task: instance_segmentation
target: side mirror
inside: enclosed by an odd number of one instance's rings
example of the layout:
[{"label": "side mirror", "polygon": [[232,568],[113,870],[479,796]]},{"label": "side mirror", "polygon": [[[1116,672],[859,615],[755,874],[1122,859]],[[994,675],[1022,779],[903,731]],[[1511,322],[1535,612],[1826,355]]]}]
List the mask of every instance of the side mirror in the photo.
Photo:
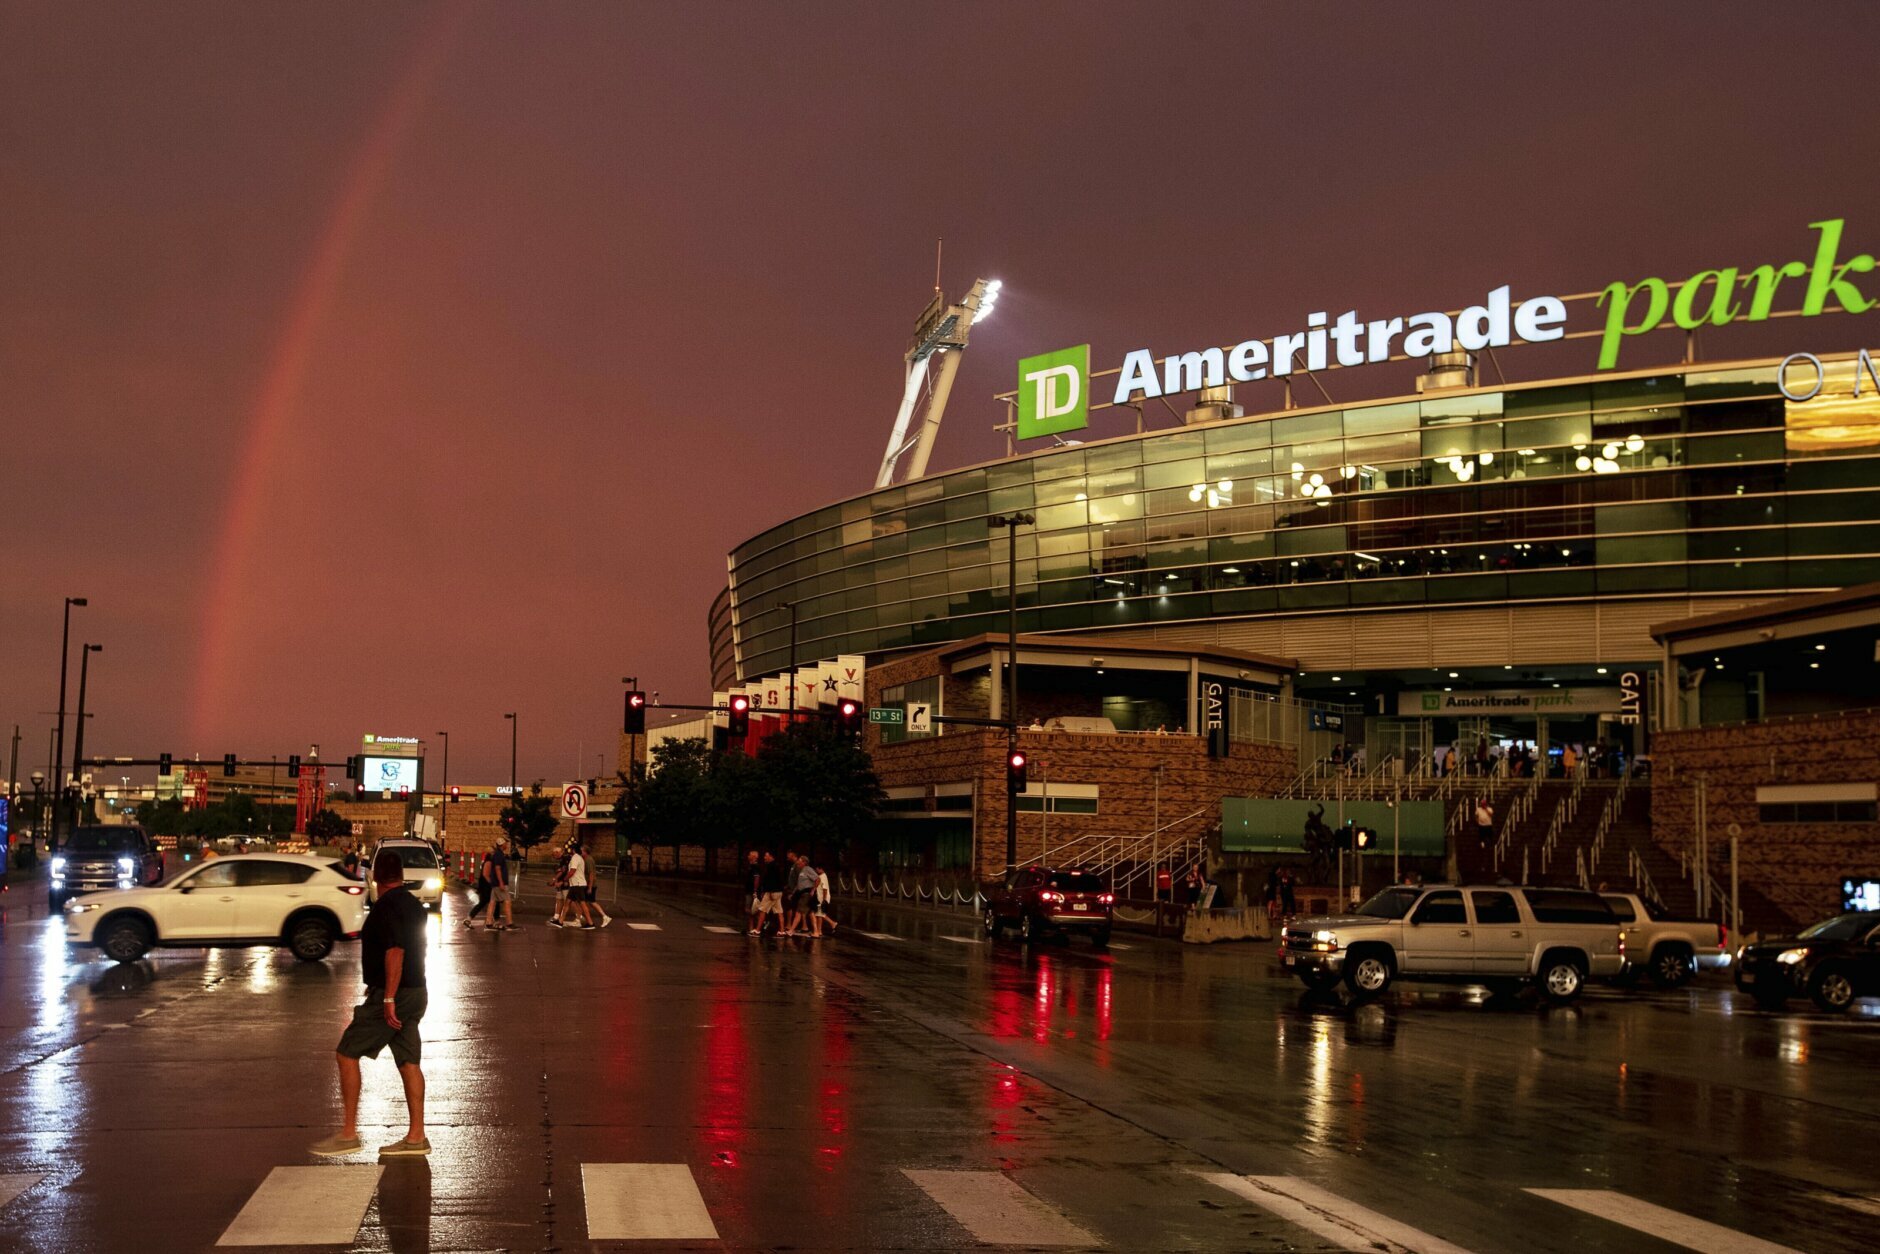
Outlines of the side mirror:
[{"label": "side mirror", "polygon": [[177,891],[182,894],[188,894],[194,891],[193,885],[189,884],[185,884],[178,887]]}]

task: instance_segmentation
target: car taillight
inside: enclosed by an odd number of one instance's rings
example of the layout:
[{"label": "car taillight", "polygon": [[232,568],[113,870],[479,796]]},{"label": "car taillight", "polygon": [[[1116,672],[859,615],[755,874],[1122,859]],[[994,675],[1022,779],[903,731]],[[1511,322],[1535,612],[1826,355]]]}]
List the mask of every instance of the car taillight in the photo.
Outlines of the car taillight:
[{"label": "car taillight", "polygon": [[1061,902],[1065,900],[1064,895],[1054,891],[1046,890],[1039,894],[1040,900],[1047,903]]},{"label": "car taillight", "polygon": [[1727,950],[1729,930],[1726,924],[1719,922],[1717,926],[1718,938],[1717,944],[1720,949]]},{"label": "car taillight", "polygon": [[1099,904],[1112,905],[1115,899],[1113,894],[1105,892],[1098,897]]},{"label": "car taillight", "polygon": [[363,894],[364,890],[363,886],[357,885],[343,885],[339,887],[339,891],[351,895],[357,896]]}]

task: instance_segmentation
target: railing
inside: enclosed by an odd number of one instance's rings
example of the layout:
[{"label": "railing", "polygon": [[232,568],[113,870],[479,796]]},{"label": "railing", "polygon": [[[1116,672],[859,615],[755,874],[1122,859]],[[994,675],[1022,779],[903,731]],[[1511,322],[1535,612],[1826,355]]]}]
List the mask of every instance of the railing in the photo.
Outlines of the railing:
[{"label": "railing", "polygon": [[1635,848],[1628,848],[1628,875],[1638,894],[1653,903],[1661,911],[1666,909],[1665,903],[1650,874],[1640,853]]},{"label": "railing", "polygon": [[936,882],[931,888],[918,882],[911,888],[903,881],[884,872],[877,883],[874,875],[848,875],[839,873],[831,878],[832,888],[847,895],[900,901],[931,902],[937,906],[954,905],[977,911],[985,901],[976,884],[968,890],[956,881],[950,889],[944,889]]}]

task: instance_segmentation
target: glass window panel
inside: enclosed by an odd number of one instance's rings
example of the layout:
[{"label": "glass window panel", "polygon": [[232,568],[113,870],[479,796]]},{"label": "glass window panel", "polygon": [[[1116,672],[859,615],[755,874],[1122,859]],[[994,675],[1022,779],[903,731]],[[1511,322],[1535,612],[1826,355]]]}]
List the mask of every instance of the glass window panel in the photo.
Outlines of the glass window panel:
[{"label": "glass window panel", "polygon": [[1263,420],[1231,424],[1211,425],[1202,429],[1206,452],[1210,456],[1268,447],[1272,443],[1271,422]]},{"label": "glass window panel", "polygon": [[1134,470],[1142,461],[1141,441],[1132,439],[1085,448],[1085,469],[1095,483],[1100,474],[1128,469],[1132,475],[1132,487],[1134,483]]},{"label": "glass window panel", "polygon": [[1235,484],[1235,490],[1242,490],[1240,484],[1272,474],[1274,452],[1268,448],[1214,456],[1207,459],[1205,473],[1192,482],[1204,482],[1217,485],[1222,479]]},{"label": "glass window panel", "polygon": [[945,500],[945,516],[950,521],[981,517],[989,512],[987,495],[982,492],[950,496]]},{"label": "glass window panel", "polygon": [[1083,475],[1085,467],[1084,451],[1080,448],[1040,456],[1032,460],[1034,480],[1040,484],[1049,479]]},{"label": "glass window panel", "polygon": [[1880,553],[1880,525],[1840,525],[1832,527],[1807,527],[1791,529],[1788,536],[1789,551],[1796,556],[1872,553]]},{"label": "glass window panel", "polygon": [[1159,434],[1151,439],[1140,441],[1144,464],[1175,460],[1181,460],[1201,455],[1205,448],[1205,435],[1202,429],[1197,428]]},{"label": "glass window panel", "polygon": [[1277,419],[1272,422],[1271,442],[1276,447],[1289,444],[1340,442],[1343,435],[1342,410],[1328,410]]},{"label": "glass window panel", "polygon": [[947,566],[947,555],[945,549],[931,549],[911,554],[909,558],[909,568],[914,575],[925,574],[945,570]]},{"label": "glass window panel", "polygon": [[1417,430],[1421,424],[1421,407],[1416,401],[1348,409],[1344,411],[1344,433],[1348,437]]},{"label": "glass window panel", "polygon": [[1035,498],[1033,486],[1028,482],[1023,484],[992,490],[987,495],[987,506],[989,513],[1002,514],[1018,511],[1028,511],[1034,506]]},{"label": "glass window panel", "polygon": [[1207,475],[1206,462],[1199,457],[1155,464],[1144,467],[1142,474],[1143,486],[1148,489],[1166,489],[1179,487],[1185,490],[1194,484],[1202,482]]},{"label": "glass window panel", "polygon": [[1036,511],[1036,527],[1041,532],[1086,525],[1089,520],[1089,511],[1085,501],[1075,501],[1057,505],[1041,505]]},{"label": "glass window panel", "polygon": [[1039,483],[1034,488],[1037,506],[1041,507],[1084,500],[1088,495],[1084,477],[1078,476]]},{"label": "glass window panel", "polygon": [[1143,508],[1143,494],[1139,492],[1129,492],[1118,496],[1103,497],[1093,496],[1089,502],[1089,521],[1094,524],[1103,524],[1142,517]]}]

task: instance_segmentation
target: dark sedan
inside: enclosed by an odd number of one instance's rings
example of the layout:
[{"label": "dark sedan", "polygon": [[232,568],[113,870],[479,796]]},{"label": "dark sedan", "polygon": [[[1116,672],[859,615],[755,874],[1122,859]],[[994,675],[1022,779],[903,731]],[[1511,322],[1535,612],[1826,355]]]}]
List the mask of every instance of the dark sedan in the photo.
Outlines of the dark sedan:
[{"label": "dark sedan", "polygon": [[1738,990],[1751,994],[1764,1009],[1781,1009],[1791,996],[1808,995],[1823,1011],[1844,1012],[1856,998],[1880,996],[1880,912],[1856,912],[1834,916],[1791,937],[1759,942],[1740,949],[1734,974]]}]

